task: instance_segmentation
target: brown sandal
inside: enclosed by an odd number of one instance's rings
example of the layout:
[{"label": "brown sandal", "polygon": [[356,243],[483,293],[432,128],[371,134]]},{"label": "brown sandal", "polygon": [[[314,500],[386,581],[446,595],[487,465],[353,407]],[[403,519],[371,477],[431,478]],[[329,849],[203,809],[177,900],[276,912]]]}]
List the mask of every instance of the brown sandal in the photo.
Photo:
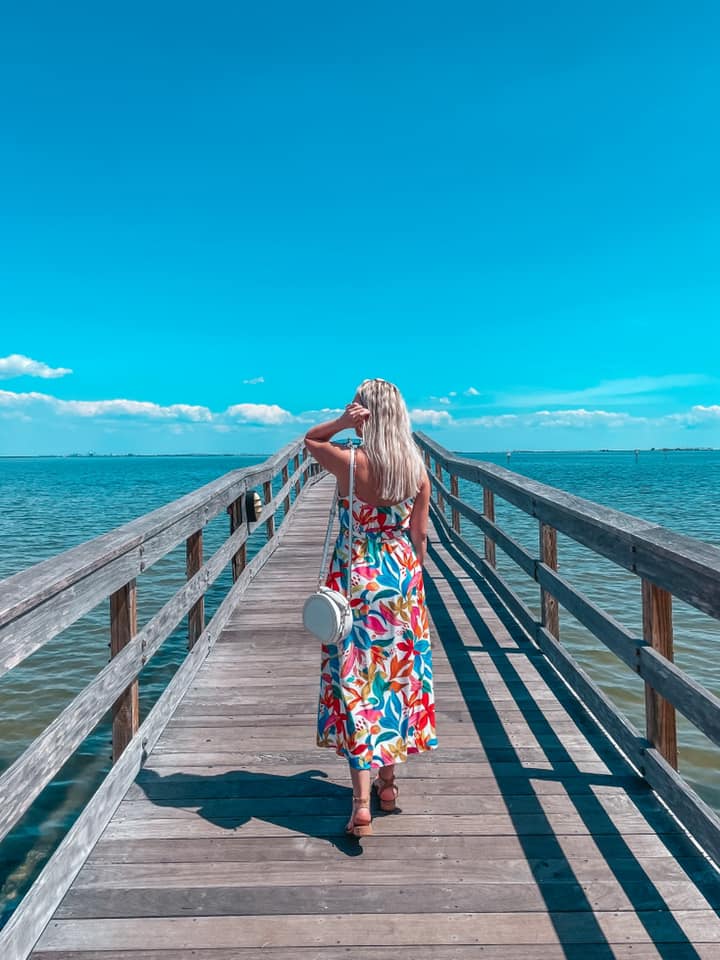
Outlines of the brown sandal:
[{"label": "brown sandal", "polygon": [[357,797],[353,795],[353,812],[351,818],[345,828],[345,832],[356,837],[370,836],[373,832],[372,823],[372,819],[366,823],[355,823],[355,816],[358,809],[364,808],[370,811],[369,798]]},{"label": "brown sandal", "polygon": [[[376,792],[381,810],[388,812],[393,812],[397,807],[397,799],[399,795],[399,788],[396,783],[394,774],[387,778],[379,774],[374,782],[373,786]],[[392,790],[393,794],[391,800],[383,797],[387,790]]]}]

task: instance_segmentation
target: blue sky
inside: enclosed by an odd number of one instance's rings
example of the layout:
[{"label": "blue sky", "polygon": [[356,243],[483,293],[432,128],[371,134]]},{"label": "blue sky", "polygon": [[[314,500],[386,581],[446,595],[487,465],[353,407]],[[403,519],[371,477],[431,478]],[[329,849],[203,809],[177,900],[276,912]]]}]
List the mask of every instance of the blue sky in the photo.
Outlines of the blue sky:
[{"label": "blue sky", "polygon": [[65,5],[29,2],[4,11],[0,53],[0,453],[271,451],[350,399],[355,385],[367,375],[392,379],[404,392],[415,424],[455,450],[720,445],[720,292],[719,7],[712,3],[368,3],[75,3]]}]

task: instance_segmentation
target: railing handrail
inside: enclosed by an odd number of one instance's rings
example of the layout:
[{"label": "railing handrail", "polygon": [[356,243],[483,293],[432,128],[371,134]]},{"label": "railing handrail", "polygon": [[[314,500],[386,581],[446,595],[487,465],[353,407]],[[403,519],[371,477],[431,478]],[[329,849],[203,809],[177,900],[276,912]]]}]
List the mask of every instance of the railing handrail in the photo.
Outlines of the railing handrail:
[{"label": "railing handrail", "polygon": [[452,474],[478,483],[525,512],[626,569],[648,580],[713,617],[720,619],[720,548],[695,538],[678,533],[662,526],[566,492],[491,463],[456,456],[420,432],[414,436],[420,447],[425,449]]},{"label": "railing handrail", "polygon": [[[5,593],[6,609],[15,609],[15,617],[0,627],[0,673],[11,668],[75,620],[82,612],[110,599],[111,659],[0,776],[0,840],[8,834],[47,785],[112,707],[113,711],[113,765],[0,934],[0,954],[13,960],[26,957],[178,704],[250,582],[286,535],[286,519],[276,529],[274,519],[277,510],[287,519],[305,488],[321,474],[316,463],[308,458],[301,438],[258,465],[233,471],[170,504],[60,555],[66,562],[65,574],[45,582],[41,599],[33,589],[38,569],[48,570],[59,558],[41,563],[5,581],[25,589]],[[138,561],[137,550],[159,539],[147,566],[170,551],[179,542],[186,540],[186,581],[141,629],[137,629],[136,576],[146,569]],[[188,615],[188,652],[141,724],[138,706],[139,677],[144,666]],[[229,513],[229,537],[208,559],[203,558],[202,529],[223,508]],[[203,604],[208,588],[231,563],[234,582],[206,624]],[[253,520],[244,503],[246,491],[262,481],[264,497],[263,512]],[[247,563],[246,544],[254,529],[265,526],[267,541]],[[281,485],[273,495],[273,479],[280,473]]]},{"label": "railing handrail", "polygon": [[292,442],[261,463],[233,470],[175,500],[109,531],[53,556],[0,581],[0,628],[45,602],[59,592],[80,582],[93,572],[137,548],[187,517],[209,507],[214,511],[204,521],[211,519],[225,509],[228,503],[243,493],[245,488],[255,486],[276,473],[279,466],[290,458],[304,446],[301,438]]},{"label": "railing handrail", "polygon": [[[439,529],[462,551],[581,701],[709,855],[720,865],[720,818],[678,773],[676,709],[716,744],[720,744],[720,699],[673,663],[672,596],[678,596],[714,617],[720,616],[720,550],[708,544],[570,494],[489,463],[456,456],[421,433],[414,436],[423,453],[437,502],[431,501],[432,515]],[[557,537],[558,531],[638,575],[642,584],[643,638],[638,638],[558,574]],[[645,681],[646,738],[641,734],[560,643],[560,605]],[[495,494],[539,521],[538,556],[534,555],[495,522]],[[541,618],[537,618],[496,569],[496,545],[540,586]],[[483,487],[483,512],[459,497],[458,476]],[[461,535],[460,516],[465,517],[485,535],[484,556]],[[694,576],[702,580],[702,590],[693,594],[689,586]],[[443,483],[443,468],[450,472],[450,489]],[[448,505],[453,513],[451,525],[444,514]]]}]

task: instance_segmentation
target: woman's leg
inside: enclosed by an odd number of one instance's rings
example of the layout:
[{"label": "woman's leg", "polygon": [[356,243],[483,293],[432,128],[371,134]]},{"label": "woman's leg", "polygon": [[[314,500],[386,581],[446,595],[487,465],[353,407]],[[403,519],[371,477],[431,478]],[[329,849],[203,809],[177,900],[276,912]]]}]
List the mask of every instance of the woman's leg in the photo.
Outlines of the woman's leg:
[{"label": "woman's leg", "polygon": [[[359,825],[364,825],[369,824],[372,818],[369,806],[370,799],[370,771],[357,769],[350,767],[350,771],[352,784],[354,801],[352,818],[352,822]],[[365,802],[362,804],[358,803],[361,799]]]},{"label": "woman's leg", "polygon": [[380,768],[378,772],[378,780],[375,785],[381,808],[387,811],[391,811],[395,809],[395,802],[399,792],[395,782],[395,764],[390,764]]}]

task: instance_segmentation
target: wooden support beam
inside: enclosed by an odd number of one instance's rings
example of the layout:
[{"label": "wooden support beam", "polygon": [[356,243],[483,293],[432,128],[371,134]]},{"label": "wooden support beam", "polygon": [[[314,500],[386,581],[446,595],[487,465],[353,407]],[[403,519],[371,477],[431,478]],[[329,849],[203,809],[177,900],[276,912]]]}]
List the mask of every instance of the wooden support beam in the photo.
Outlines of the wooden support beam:
[{"label": "wooden support beam", "polygon": [[[451,521],[453,530],[460,534],[461,529],[460,524],[460,513],[454,506],[451,511],[452,518]],[[459,497],[459,481],[457,475],[451,475],[450,480],[450,486],[451,492],[455,497]]]},{"label": "wooden support beam", "polygon": [[[133,579],[110,595],[110,636],[111,658],[117,656],[137,633],[137,594],[136,581]],[[115,764],[139,727],[139,695],[138,680],[134,679],[114,703],[112,709],[112,759]]]},{"label": "wooden support beam", "polygon": [[[198,530],[186,540],[186,576],[189,581],[201,568],[203,564],[203,530]],[[201,596],[188,612],[188,649],[192,649],[197,639],[205,628],[204,596]]]},{"label": "wooden support beam", "polygon": [[[300,495],[301,487],[301,478],[299,477],[295,484],[295,494],[296,498]],[[300,452],[294,458],[294,472],[298,472],[300,465]]]},{"label": "wooden support beam", "polygon": [[[230,532],[231,536],[243,523],[243,505],[244,493],[243,496],[235,500],[228,508],[228,512],[230,519]],[[232,574],[233,582],[236,582],[246,565],[246,558],[247,554],[246,549],[247,544],[243,543],[239,549],[232,557]]]},{"label": "wooden support beam", "polygon": [[[283,486],[288,483],[289,475],[288,464],[286,463],[282,468],[281,474],[282,478],[282,482]],[[290,497],[289,492],[283,501],[284,515],[287,516],[289,512],[290,508]]]},{"label": "wooden support beam", "polygon": [[[440,483],[443,483],[443,473],[441,461],[436,461],[435,468],[435,473]],[[438,489],[437,496],[437,504],[440,511],[444,513],[445,505],[444,499],[441,492]]]},{"label": "wooden support beam", "polygon": [[[540,561],[555,571],[558,569],[557,529],[540,521],[539,528],[539,543]],[[552,635],[555,639],[559,639],[559,605],[555,597],[545,589],[541,587],[540,591],[541,601],[541,623]]]},{"label": "wooden support beam", "polygon": [[[266,505],[270,503],[272,499],[272,481],[268,481],[263,484],[264,497]],[[272,514],[266,519],[266,529],[268,541],[274,536],[274,515]]]},{"label": "wooden support beam", "polygon": [[[645,641],[670,662],[674,660],[673,643],[672,597],[670,593],[647,580],[642,579],[643,634]],[[646,728],[647,738],[674,769],[678,769],[676,718],[675,709],[671,703],[657,693],[647,682],[645,686]]]},{"label": "wooden support beam", "polygon": [[[494,523],[495,519],[495,514],[494,495],[493,491],[486,487],[483,487],[483,514],[487,520]],[[491,538],[485,535],[484,540],[484,555],[489,565],[496,568],[496,549],[495,544]]]}]

